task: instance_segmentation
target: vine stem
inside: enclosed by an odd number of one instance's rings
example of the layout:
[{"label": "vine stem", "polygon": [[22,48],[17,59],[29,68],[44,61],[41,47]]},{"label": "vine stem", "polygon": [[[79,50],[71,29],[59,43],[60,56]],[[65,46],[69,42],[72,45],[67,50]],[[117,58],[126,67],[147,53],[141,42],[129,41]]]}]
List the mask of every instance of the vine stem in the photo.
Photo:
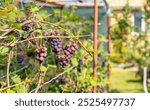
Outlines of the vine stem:
[{"label": "vine stem", "polygon": [[6,87],[2,89],[0,89],[0,92],[13,87],[20,85],[25,83],[26,82],[22,82],[14,85],[8,86],[10,87]]},{"label": "vine stem", "polygon": [[[47,71],[41,72],[40,70],[39,79],[37,86],[35,90],[35,93],[39,93],[38,92],[41,87],[40,87],[42,83],[43,85],[44,79],[44,77]],[[41,65],[42,67],[42,64]]]},{"label": "vine stem", "polygon": [[8,59],[7,68],[7,85],[9,88],[10,84],[10,78],[9,80],[10,73],[9,75],[10,70],[10,66],[12,55],[13,53],[11,49],[8,55]]},{"label": "vine stem", "polygon": [[[12,75],[17,73],[29,67],[29,65],[27,65],[13,72],[10,72],[9,75]],[[0,77],[0,79],[4,78],[8,75],[3,75],[5,76]]]},{"label": "vine stem", "polygon": [[[74,66],[70,68],[56,76],[48,81],[39,86],[38,90],[39,89],[43,87],[43,86],[48,84],[55,80],[60,76],[70,71],[76,67],[77,66]],[[32,93],[37,90],[36,89],[36,88],[32,90],[28,93]]]},{"label": "vine stem", "polygon": [[12,28],[10,29],[1,35],[0,38],[7,38],[5,36],[11,32],[15,30],[15,28]]},{"label": "vine stem", "polygon": [[35,90],[35,93],[39,93],[38,92],[43,81],[43,77],[44,77],[43,73],[40,73],[40,75],[39,79],[38,84]]},{"label": "vine stem", "polygon": [[16,42],[12,43],[13,45],[20,44],[24,42],[37,39],[44,38],[76,38],[80,36],[73,36],[75,37],[67,36],[38,36],[40,37],[35,37],[29,38],[25,40],[23,40]]},{"label": "vine stem", "polygon": [[90,54],[92,56],[93,56],[89,50],[87,49],[86,48],[82,43],[83,42],[80,42],[78,38],[80,37],[76,37],[73,33],[68,30],[64,29],[64,28],[59,26],[56,24],[49,22],[45,21],[41,21],[42,23],[52,25],[57,27],[70,34],[72,37],[68,37],[71,38],[75,38],[78,42],[84,49],[84,50]]},{"label": "vine stem", "polygon": [[[0,36],[0,39],[7,38],[6,36],[5,38],[5,36],[15,30],[17,28],[12,28],[8,30]],[[25,21],[24,23],[21,24],[23,25],[33,22],[32,20],[27,20],[29,21]]]},{"label": "vine stem", "polygon": [[[37,39],[44,38],[75,38],[75,39],[88,36],[90,35],[81,35],[79,36],[42,36],[29,38],[25,40],[18,41],[13,43],[12,42],[8,44],[9,43],[0,43],[0,45],[7,46],[11,45],[12,43],[14,45],[23,43],[24,42]],[[82,43],[80,42],[79,42],[80,44]],[[84,47],[84,46],[83,45],[83,47]],[[87,50],[87,49],[86,48],[86,50]]]}]

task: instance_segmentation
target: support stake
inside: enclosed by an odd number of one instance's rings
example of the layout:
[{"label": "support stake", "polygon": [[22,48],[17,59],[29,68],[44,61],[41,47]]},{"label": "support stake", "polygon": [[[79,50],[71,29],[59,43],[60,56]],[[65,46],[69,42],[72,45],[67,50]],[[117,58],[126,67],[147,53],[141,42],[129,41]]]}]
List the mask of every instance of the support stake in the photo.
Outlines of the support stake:
[{"label": "support stake", "polygon": [[[94,45],[94,49],[95,53],[94,51],[93,62],[93,74],[94,78],[97,78],[97,59],[98,61],[97,56],[97,43],[98,29],[98,0],[94,0],[94,39],[93,37]],[[96,93],[96,86],[94,86],[93,89],[93,93]]]}]

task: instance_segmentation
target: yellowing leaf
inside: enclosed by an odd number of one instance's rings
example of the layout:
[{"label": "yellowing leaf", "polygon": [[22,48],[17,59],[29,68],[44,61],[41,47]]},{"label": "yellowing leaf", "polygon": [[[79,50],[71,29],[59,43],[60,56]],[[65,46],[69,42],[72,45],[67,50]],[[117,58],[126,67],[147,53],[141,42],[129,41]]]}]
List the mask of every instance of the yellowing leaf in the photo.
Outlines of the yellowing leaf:
[{"label": "yellowing leaf", "polygon": [[0,17],[1,17],[12,11],[17,10],[17,7],[13,6],[7,6],[9,7],[5,7],[3,11],[2,9],[0,12]]},{"label": "yellowing leaf", "polygon": [[8,53],[9,49],[8,47],[0,46],[0,55],[6,55]]},{"label": "yellowing leaf", "polygon": [[45,66],[40,66],[40,71],[44,72],[48,70],[47,69]]}]

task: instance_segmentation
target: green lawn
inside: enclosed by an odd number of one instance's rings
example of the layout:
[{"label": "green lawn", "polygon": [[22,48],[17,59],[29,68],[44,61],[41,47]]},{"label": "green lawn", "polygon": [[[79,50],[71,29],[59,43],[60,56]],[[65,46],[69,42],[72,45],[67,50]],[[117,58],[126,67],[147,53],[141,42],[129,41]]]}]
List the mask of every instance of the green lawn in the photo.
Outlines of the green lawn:
[{"label": "green lawn", "polygon": [[112,70],[111,77],[111,92],[116,93],[139,93],[143,92],[143,88],[141,78],[139,77],[135,77],[135,73],[128,69],[113,68]]}]

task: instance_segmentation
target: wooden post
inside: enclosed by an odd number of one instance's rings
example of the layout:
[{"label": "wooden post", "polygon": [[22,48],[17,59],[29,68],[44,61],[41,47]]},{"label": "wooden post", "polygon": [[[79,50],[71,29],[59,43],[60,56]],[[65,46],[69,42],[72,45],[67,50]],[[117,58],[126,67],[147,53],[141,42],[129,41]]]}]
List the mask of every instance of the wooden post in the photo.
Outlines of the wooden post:
[{"label": "wooden post", "polygon": [[[110,20],[111,22],[110,13],[107,18],[108,34],[107,33],[108,43],[108,50],[109,56],[111,52],[111,41],[110,28],[110,23],[111,25]],[[111,72],[110,67],[111,69],[110,64],[108,64],[108,70],[107,74],[108,84],[107,89],[108,93],[111,91],[110,86],[110,74]],[[108,63],[110,63],[110,56],[108,58]]]},{"label": "wooden post", "polygon": [[63,7],[61,7],[60,10],[60,22],[63,21]]},{"label": "wooden post", "polygon": [[[95,53],[94,51],[93,62],[93,74],[94,78],[97,78],[97,59],[98,61],[97,56],[97,43],[98,29],[98,0],[94,0],[94,35],[93,39],[94,43],[94,49]],[[94,85],[93,89],[93,93],[96,93],[96,88]]]}]

